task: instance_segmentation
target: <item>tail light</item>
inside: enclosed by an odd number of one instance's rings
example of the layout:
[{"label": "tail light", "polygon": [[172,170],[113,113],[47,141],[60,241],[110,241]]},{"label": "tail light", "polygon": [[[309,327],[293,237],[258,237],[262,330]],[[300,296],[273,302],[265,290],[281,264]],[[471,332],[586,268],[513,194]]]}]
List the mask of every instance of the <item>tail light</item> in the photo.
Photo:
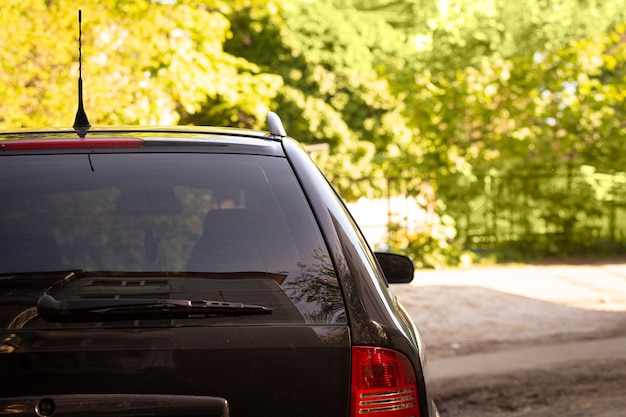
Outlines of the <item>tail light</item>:
[{"label": "tail light", "polygon": [[143,144],[143,139],[131,137],[117,138],[92,138],[88,139],[76,138],[35,139],[8,141],[2,141],[0,147],[2,151],[19,150],[39,150],[72,149],[97,149],[120,148],[140,148]]},{"label": "tail light", "polygon": [[372,415],[382,417],[420,417],[416,379],[412,365],[408,358],[401,353],[388,349],[374,347],[354,346],[352,350],[352,382],[351,405],[351,417],[366,415]]}]

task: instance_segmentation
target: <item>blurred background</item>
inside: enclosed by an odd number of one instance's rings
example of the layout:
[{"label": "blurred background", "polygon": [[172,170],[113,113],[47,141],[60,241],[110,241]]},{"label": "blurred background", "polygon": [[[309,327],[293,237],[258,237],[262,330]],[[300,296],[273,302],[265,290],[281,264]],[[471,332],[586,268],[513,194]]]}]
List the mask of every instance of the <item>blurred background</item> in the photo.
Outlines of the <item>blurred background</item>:
[{"label": "blurred background", "polygon": [[301,141],[353,210],[373,247],[408,253],[422,269],[483,263],[618,257],[626,254],[626,9],[626,0],[151,0],[3,0],[0,15],[0,128],[71,127],[76,112],[78,68],[78,9],[82,9],[82,73],[87,114],[92,125],[218,125],[265,129],[267,111],[279,113],[289,135]]}]

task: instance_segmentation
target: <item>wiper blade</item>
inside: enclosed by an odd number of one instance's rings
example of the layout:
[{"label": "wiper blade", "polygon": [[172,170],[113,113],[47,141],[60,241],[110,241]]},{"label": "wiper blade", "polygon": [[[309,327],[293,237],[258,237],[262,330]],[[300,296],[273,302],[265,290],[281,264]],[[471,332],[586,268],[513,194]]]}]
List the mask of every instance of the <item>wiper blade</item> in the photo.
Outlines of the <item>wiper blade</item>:
[{"label": "wiper blade", "polygon": [[82,299],[58,300],[47,293],[38,298],[37,309],[39,317],[47,321],[56,322],[85,322],[123,320],[152,319],[187,319],[232,316],[272,314],[273,309],[265,306],[219,301],[196,300],[160,299]]},{"label": "wiper blade", "polygon": [[77,274],[79,274],[83,271],[79,270],[49,270],[45,271],[33,271],[11,272],[0,272],[0,280],[25,279],[30,279],[34,280],[39,279],[46,279],[50,280],[57,279],[67,280],[75,278]]}]

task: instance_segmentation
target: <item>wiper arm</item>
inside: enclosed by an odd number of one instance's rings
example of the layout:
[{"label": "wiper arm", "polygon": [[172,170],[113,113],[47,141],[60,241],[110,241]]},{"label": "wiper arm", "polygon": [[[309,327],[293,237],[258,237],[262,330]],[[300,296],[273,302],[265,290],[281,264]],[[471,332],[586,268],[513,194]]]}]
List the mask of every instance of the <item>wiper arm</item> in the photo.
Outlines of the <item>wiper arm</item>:
[{"label": "wiper arm", "polygon": [[230,302],[199,300],[155,299],[86,299],[58,300],[48,294],[44,294],[38,299],[37,308],[39,317],[47,321],[56,322],[83,322],[166,318],[164,319],[186,319],[233,316],[271,314],[274,309],[264,306]]}]

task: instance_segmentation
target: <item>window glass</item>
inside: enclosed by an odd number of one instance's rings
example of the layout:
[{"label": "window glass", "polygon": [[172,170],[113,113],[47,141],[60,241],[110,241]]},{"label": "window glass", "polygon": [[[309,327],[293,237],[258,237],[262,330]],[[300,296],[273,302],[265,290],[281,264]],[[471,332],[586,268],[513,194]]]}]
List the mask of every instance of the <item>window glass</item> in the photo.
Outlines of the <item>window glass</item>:
[{"label": "window glass", "polygon": [[[37,302],[45,292],[57,300],[82,299],[162,299],[205,300],[261,305],[273,309],[271,314],[164,320],[159,314],[140,320],[103,320],[106,326],[202,325],[298,322],[321,323],[346,323],[340,290],[330,258],[307,202],[286,160],[276,157],[229,154],[142,153],[138,154],[90,154],[16,156],[4,157],[0,168],[2,203],[0,211],[0,327],[23,328],[60,326],[37,317]],[[70,318],[63,326],[85,326],[77,319]]]}]

